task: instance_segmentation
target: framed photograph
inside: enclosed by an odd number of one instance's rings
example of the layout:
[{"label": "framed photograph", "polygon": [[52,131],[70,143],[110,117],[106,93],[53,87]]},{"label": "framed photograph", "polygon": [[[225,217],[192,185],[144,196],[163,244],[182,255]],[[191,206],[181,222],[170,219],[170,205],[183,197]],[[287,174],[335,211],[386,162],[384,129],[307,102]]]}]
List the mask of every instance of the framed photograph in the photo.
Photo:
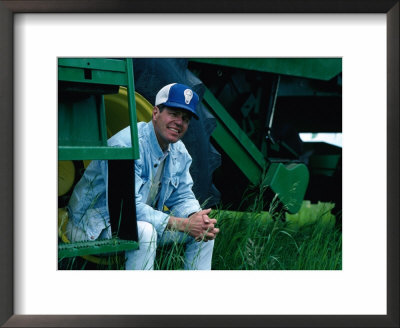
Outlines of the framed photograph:
[{"label": "framed photograph", "polygon": [[[217,2],[153,1],[21,1],[0,1],[1,47],[1,132],[0,182],[1,186],[0,255],[0,325],[5,326],[77,326],[87,327],[118,326],[168,326],[186,327],[205,326],[326,327],[330,326],[375,327],[399,327],[398,249],[399,145],[399,2],[395,0],[313,1],[221,1]],[[343,270],[276,270],[187,272],[179,271],[157,272],[58,270],[55,234],[57,158],[57,60],[61,57],[105,57],[216,58],[243,57],[341,58],[343,77],[343,263]]]}]

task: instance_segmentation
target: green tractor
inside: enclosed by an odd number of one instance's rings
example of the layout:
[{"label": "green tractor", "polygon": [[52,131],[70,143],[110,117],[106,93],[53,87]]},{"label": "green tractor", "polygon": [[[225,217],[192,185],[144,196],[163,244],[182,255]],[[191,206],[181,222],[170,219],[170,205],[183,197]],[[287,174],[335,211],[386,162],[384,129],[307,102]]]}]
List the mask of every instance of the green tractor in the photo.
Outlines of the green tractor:
[{"label": "green tractor", "polygon": [[[74,185],[91,159],[105,159],[113,161],[133,160],[137,158],[137,142],[136,121],[149,121],[156,92],[163,86],[172,82],[184,83],[192,87],[201,97],[199,120],[191,122],[191,126],[183,140],[193,159],[191,172],[194,182],[193,191],[201,203],[208,207],[217,207],[222,211],[228,209],[240,213],[248,207],[243,193],[259,190],[263,191],[263,211],[269,211],[273,202],[280,218],[285,219],[285,213],[296,214],[302,206],[304,199],[313,202],[321,201],[334,203],[336,213],[341,212],[341,147],[318,141],[305,142],[299,137],[303,133],[309,133],[315,136],[321,132],[341,134],[341,59],[331,58],[298,59],[286,58],[193,58],[189,59],[157,58],[119,59],[83,58],[67,59],[59,58],[59,232],[60,240],[59,257],[84,256],[93,261],[99,261],[95,254],[105,253],[118,244],[118,250],[134,249],[137,245],[133,242],[137,236],[127,236],[104,243],[90,242],[75,244],[68,241],[63,233],[68,217],[63,208],[67,203]],[[132,149],[108,149],[106,140],[121,129],[130,125],[133,144]]]},{"label": "green tractor", "polygon": [[[243,197],[243,186],[250,182],[256,185],[265,184],[269,201],[276,196],[287,212],[294,213],[298,212],[303,199],[336,203],[335,210],[338,214],[341,210],[341,146],[318,141],[318,134],[340,135],[342,130],[342,114],[341,59],[329,58],[296,59],[292,58],[245,58],[213,59],[199,58],[189,60],[189,70],[195,73],[207,88],[202,102],[217,120],[217,127],[212,136],[215,142],[213,143],[222,157],[222,167],[214,174],[214,183],[221,192],[221,199],[224,204],[231,204],[234,208]],[[301,139],[300,135],[311,135],[316,137],[307,143]],[[234,148],[242,144],[242,153]]]}]

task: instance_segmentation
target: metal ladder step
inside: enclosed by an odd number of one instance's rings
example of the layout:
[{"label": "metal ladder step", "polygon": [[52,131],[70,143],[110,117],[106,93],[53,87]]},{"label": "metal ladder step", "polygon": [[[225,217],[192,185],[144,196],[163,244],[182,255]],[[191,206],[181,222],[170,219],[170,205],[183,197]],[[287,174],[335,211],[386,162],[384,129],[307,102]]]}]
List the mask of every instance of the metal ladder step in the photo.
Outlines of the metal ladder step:
[{"label": "metal ladder step", "polygon": [[114,238],[109,239],[90,241],[86,241],[70,243],[59,243],[58,248],[58,253],[59,259],[79,256],[99,254],[105,254],[110,253],[114,254],[118,252],[126,251],[131,250],[135,250],[139,248],[138,242],[130,240],[125,240]]}]

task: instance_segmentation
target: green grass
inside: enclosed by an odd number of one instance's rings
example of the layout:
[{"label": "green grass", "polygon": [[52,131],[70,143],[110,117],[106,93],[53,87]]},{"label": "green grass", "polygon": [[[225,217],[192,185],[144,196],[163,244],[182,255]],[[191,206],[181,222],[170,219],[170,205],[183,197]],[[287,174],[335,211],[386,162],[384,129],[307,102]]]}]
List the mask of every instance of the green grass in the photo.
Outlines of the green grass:
[{"label": "green grass", "polygon": [[216,240],[214,250],[212,268],[216,270],[340,270],[342,261],[341,242],[341,233],[340,228],[331,223],[327,224],[321,217],[314,222],[293,229],[294,221],[273,220],[270,214],[265,212],[260,214],[250,213],[246,215],[224,216],[218,219],[221,231]]},{"label": "green grass", "polygon": [[[217,219],[220,232],[215,241],[212,265],[212,270],[342,270],[342,235],[340,225],[335,224],[336,219],[331,213],[335,204],[319,202],[315,205],[305,200],[298,214],[286,214],[278,210],[273,201],[269,206],[270,212],[260,211],[263,207],[261,196],[256,195],[254,202],[246,211],[241,212],[222,210],[214,210],[210,216]],[[183,270],[184,246],[179,243],[158,248],[155,265],[155,270]],[[59,264],[60,269],[98,269],[107,270],[124,269],[123,259],[119,258],[112,265],[100,266],[86,261],[80,258],[64,259]]]},{"label": "green grass", "polygon": [[[215,242],[212,265],[212,270],[342,270],[342,235],[340,226],[335,224],[335,217],[330,213],[334,205],[330,203],[322,203],[312,204],[308,202],[304,202],[299,212],[293,215],[287,214],[274,215],[269,212],[240,212],[217,210],[211,213],[217,219],[220,230]],[[160,249],[156,258],[156,269],[167,270],[179,270],[183,268],[184,249],[182,245],[174,245]]]}]

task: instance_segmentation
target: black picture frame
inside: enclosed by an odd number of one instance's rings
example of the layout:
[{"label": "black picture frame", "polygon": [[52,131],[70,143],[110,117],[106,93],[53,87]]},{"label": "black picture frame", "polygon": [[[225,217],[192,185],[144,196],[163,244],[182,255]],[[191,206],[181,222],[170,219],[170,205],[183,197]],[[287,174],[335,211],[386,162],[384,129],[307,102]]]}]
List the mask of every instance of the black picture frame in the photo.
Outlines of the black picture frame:
[{"label": "black picture frame", "polygon": [[[237,327],[241,326],[256,327],[399,327],[399,152],[399,0],[218,0],[189,1],[185,0],[132,0],[54,1],[50,0],[26,1],[0,1],[0,110],[1,114],[0,125],[0,214],[0,324],[6,327],[132,327],[169,326],[178,327],[219,326]],[[13,18],[15,13],[122,13],[130,13],[311,13],[385,13],[387,18],[387,213],[387,315],[295,315],[287,316],[277,315],[227,316],[219,315],[210,317],[199,315],[193,316],[183,315],[161,316],[133,316],[48,315],[14,315],[13,244],[13,220],[15,201],[13,180],[14,170],[13,155],[14,151],[13,134],[18,132],[18,127],[13,127]]]}]

